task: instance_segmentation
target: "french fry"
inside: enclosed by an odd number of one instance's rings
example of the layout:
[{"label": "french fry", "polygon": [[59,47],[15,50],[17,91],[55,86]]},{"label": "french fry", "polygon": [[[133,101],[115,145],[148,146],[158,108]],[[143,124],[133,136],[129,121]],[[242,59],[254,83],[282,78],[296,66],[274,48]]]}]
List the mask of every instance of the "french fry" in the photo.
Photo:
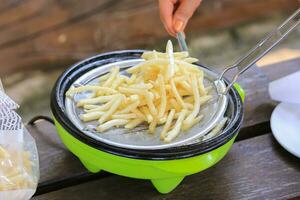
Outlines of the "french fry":
[{"label": "french fry", "polygon": [[80,119],[85,122],[96,120],[103,116],[105,112],[97,111],[93,112],[92,112],[80,115]]},{"label": "french fry", "polygon": [[167,72],[168,72],[167,74],[167,78],[169,79],[173,77],[175,73],[175,64],[173,52],[173,46],[171,41],[170,40],[167,42],[166,51],[167,57],[169,60],[169,64]]},{"label": "french fry", "polygon": [[189,53],[187,51],[183,51],[181,52],[175,52],[174,55],[175,59],[181,60],[182,59],[189,57]]},{"label": "french fry", "polygon": [[144,80],[143,76],[138,76],[135,80],[136,83],[144,82]]},{"label": "french fry", "polygon": [[66,95],[70,97],[71,96],[75,94],[76,93],[78,93],[86,91],[101,91],[105,94],[113,94],[117,93],[117,91],[111,88],[98,86],[94,85],[88,85],[84,86],[81,86],[74,88],[69,89],[66,94]]},{"label": "french fry", "polygon": [[164,116],[158,119],[158,124],[160,125],[166,123],[167,119],[167,112],[163,115]]},{"label": "french fry", "polygon": [[179,83],[183,81],[186,81],[187,79],[187,77],[185,76],[178,76],[173,78],[174,82],[178,83],[179,81]]},{"label": "french fry", "polygon": [[183,108],[185,108],[184,102],[180,95],[179,94],[175,85],[174,80],[171,79],[170,81],[171,85],[171,87],[173,94],[177,101],[179,105]]},{"label": "french fry", "polygon": [[192,75],[192,84],[194,100],[194,107],[192,113],[190,113],[184,121],[183,124],[183,130],[185,130],[189,129],[192,125],[194,123],[192,123],[194,119],[198,114],[200,110],[200,102],[199,91],[198,86],[197,79],[196,75]]},{"label": "french fry", "polygon": [[127,82],[131,79],[127,76],[123,75],[119,75],[121,79],[122,79],[125,81],[120,84],[124,84],[129,83]]},{"label": "french fry", "polygon": [[115,89],[125,81],[125,79],[123,77],[119,76],[117,76],[116,80],[113,82],[111,87],[113,88],[111,89]]},{"label": "french fry", "polygon": [[207,94],[207,90],[206,92],[204,85],[203,84],[203,75],[201,75],[198,79],[199,90],[200,96],[204,96]]},{"label": "french fry", "polygon": [[152,121],[149,126],[149,133],[154,134],[157,124],[157,120],[156,119]]},{"label": "french fry", "polygon": [[141,67],[142,69],[142,64],[140,64],[135,66],[134,66],[126,70],[126,72],[132,74],[133,75],[139,71],[140,69]]},{"label": "french fry", "polygon": [[97,97],[97,93],[96,92],[92,92],[94,93],[89,94],[88,98],[93,98]]},{"label": "french fry", "polygon": [[181,81],[180,84],[183,88],[191,94],[193,93],[193,91],[191,87],[187,81]]},{"label": "french fry", "polygon": [[[144,52],[141,57],[146,60],[156,59],[161,58],[166,58],[166,54],[164,53],[158,52],[154,50],[155,51],[152,51]],[[175,59],[183,59],[188,57],[189,56],[188,52],[184,51],[186,52],[174,52],[173,54]]]},{"label": "french fry", "polygon": [[117,67],[113,67],[110,72],[110,74],[108,78],[104,83],[103,85],[104,87],[108,87],[111,86],[111,85],[119,72],[119,68]]},{"label": "french fry", "polygon": [[[187,96],[189,97],[184,97],[184,99],[183,99],[185,103],[195,104],[194,103],[194,97],[192,96]],[[200,98],[201,98],[201,97],[200,96]]]},{"label": "french fry", "polygon": [[94,104],[105,103],[116,97],[116,95],[111,95],[107,96],[102,96],[93,98],[89,98],[80,100],[77,102],[77,106],[80,107],[84,106],[86,104]]},{"label": "french fry", "polygon": [[193,110],[194,106],[193,104],[189,103],[185,103],[186,108],[190,110]]},{"label": "french fry", "polygon": [[131,95],[136,94],[141,95],[145,95],[145,89],[138,88],[126,87],[128,88],[122,87],[120,87],[118,88],[119,92],[123,93],[125,95]]},{"label": "french fry", "polygon": [[100,107],[100,105],[87,104],[82,107],[86,110],[96,109]]},{"label": "french fry", "polygon": [[182,61],[189,63],[194,63],[200,61],[196,58],[189,57],[187,58],[182,59]]},{"label": "french fry", "polygon": [[202,115],[200,115],[194,119],[192,123],[192,126],[194,126],[194,125],[199,123],[203,118],[205,116]]},{"label": "french fry", "polygon": [[124,125],[128,123],[128,120],[124,119],[114,119],[109,121],[108,121],[96,127],[96,130],[100,131],[98,132],[103,132],[115,126],[119,126]]},{"label": "french fry", "polygon": [[185,71],[190,71],[188,72],[194,73],[199,75],[203,75],[203,71],[199,70],[199,67],[196,65],[186,62],[179,60],[175,60],[175,64],[176,64],[181,68],[185,68]]},{"label": "french fry", "polygon": [[152,98],[151,99],[150,94],[153,94],[149,92],[145,92],[145,95],[148,107],[149,107],[150,113],[153,115],[151,116],[155,116],[157,115],[157,111],[154,105]]},{"label": "french fry", "polygon": [[114,102],[107,112],[106,112],[101,116],[99,120],[98,120],[100,124],[101,124],[107,120],[117,109],[118,107],[121,103],[124,98],[124,96],[120,95],[118,96],[117,96],[115,100],[114,101]]},{"label": "french fry", "polygon": [[[155,99],[155,95],[150,91],[146,92],[144,94],[145,98],[146,96],[147,95],[148,95],[149,99],[152,101]],[[147,93],[147,94],[146,94],[146,93]]]},{"label": "french fry", "polygon": [[100,76],[98,80],[100,81],[98,82],[106,81],[109,77],[110,74],[108,72],[107,74]]},{"label": "french fry", "polygon": [[[114,101],[114,99],[111,99],[110,101],[106,103],[101,105],[102,106],[98,106],[92,109],[86,110],[84,111],[87,113],[100,111],[104,111],[110,108]],[[86,106],[87,105],[84,105],[84,109]],[[88,107],[90,107],[89,105]]]},{"label": "french fry", "polygon": [[207,134],[208,135],[203,136],[202,140],[207,140],[205,139],[211,138],[217,135],[222,130],[226,123],[228,119],[229,118],[225,117],[212,129],[212,131]]},{"label": "french fry", "polygon": [[145,116],[139,109],[135,108],[136,109],[132,109],[132,111],[135,115],[136,113],[137,118],[140,118],[144,120],[144,121],[148,121],[147,120]]},{"label": "french fry", "polygon": [[[178,119],[180,112],[177,112],[176,114],[175,112],[174,119]],[[193,111],[190,110],[186,110],[186,116],[187,116]]]},{"label": "french fry", "polygon": [[200,99],[200,103],[201,105],[206,103],[213,98],[212,97],[211,95],[204,95],[206,96],[201,96]]},{"label": "french fry", "polygon": [[133,113],[129,113],[131,114],[113,114],[111,118],[114,119],[128,119],[137,118],[137,115]]},{"label": "french fry", "polygon": [[135,118],[137,119],[134,119],[128,122],[125,126],[126,129],[132,129],[144,122],[144,120],[140,118]]},{"label": "french fry", "polygon": [[189,92],[183,89],[180,88],[179,87],[178,92],[181,97],[190,96],[191,94],[191,92]]},{"label": "french fry", "polygon": [[159,75],[158,78],[159,83],[160,87],[160,91],[161,101],[159,107],[158,118],[162,118],[165,112],[166,108],[167,99],[166,94],[165,85],[164,81],[163,76]]},{"label": "french fry", "polygon": [[182,76],[188,75],[189,73],[189,72],[185,67],[178,65],[177,65],[179,68],[179,74]]},{"label": "french fry", "polygon": [[146,83],[140,83],[138,84],[132,84],[130,87],[130,88],[135,89],[149,89],[153,88],[153,85],[150,83],[144,84]]},{"label": "french fry", "polygon": [[164,139],[165,142],[170,142],[175,138],[177,137],[181,129],[182,124],[186,114],[186,110],[182,110],[180,113],[178,118],[175,124],[173,129],[170,131],[166,133],[166,137]]},{"label": "french fry", "polygon": [[142,107],[142,110],[144,114],[146,117],[148,123],[151,123],[153,120],[153,118],[148,108],[149,107],[144,107],[146,106]]},{"label": "french fry", "polygon": [[134,102],[139,100],[139,96],[137,95],[130,95],[130,97],[129,97],[131,102]]},{"label": "french fry", "polygon": [[[149,60],[147,60],[137,65],[126,70],[128,73],[133,74],[137,73],[143,69],[147,66],[165,66],[169,65],[170,61],[166,55],[166,58],[161,58]],[[198,66],[184,61],[182,60],[176,59],[173,61],[176,63],[174,64],[179,66],[179,70],[181,68],[186,68],[187,71],[199,74],[203,74],[203,73],[199,68]]]},{"label": "french fry", "polygon": [[213,90],[213,87],[211,86],[207,86],[205,89],[206,92],[209,93]]},{"label": "french fry", "polygon": [[132,75],[127,82],[127,84],[131,85],[132,84],[134,83],[137,77],[137,75],[136,74],[132,74]]},{"label": "french fry", "polygon": [[136,101],[129,105],[125,108],[119,111],[118,113],[121,114],[129,113],[130,111],[135,109],[139,106],[140,102],[138,99],[137,101]]},{"label": "french fry", "polygon": [[173,108],[177,111],[180,111],[181,109],[181,107],[175,99],[170,99],[170,103],[172,107]]},{"label": "french fry", "polygon": [[166,135],[166,134],[169,130],[171,126],[175,113],[175,109],[173,109],[169,112],[166,123],[165,124],[161,133],[160,134],[160,139],[163,140],[165,139]]}]

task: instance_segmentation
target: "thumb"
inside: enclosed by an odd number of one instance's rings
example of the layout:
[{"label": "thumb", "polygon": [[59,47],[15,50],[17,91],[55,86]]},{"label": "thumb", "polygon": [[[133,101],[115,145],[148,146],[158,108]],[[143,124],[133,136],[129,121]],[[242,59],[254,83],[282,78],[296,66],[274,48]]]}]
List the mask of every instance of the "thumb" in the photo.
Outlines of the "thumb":
[{"label": "thumb", "polygon": [[200,4],[201,2],[201,0],[182,0],[179,4],[179,5],[175,12],[173,16],[173,26],[175,31],[178,32],[183,31],[186,26],[188,21],[192,16],[195,11]]}]

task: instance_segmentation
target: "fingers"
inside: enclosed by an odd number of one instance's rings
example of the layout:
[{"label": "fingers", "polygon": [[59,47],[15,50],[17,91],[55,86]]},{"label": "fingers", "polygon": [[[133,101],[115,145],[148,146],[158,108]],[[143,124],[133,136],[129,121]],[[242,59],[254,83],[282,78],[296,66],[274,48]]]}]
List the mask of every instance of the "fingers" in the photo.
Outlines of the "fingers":
[{"label": "fingers", "polygon": [[175,36],[176,34],[176,33],[173,27],[173,16],[174,6],[177,1],[178,0],[159,0],[160,17],[162,22],[163,23],[165,28],[170,35]]},{"label": "fingers", "polygon": [[160,17],[162,22],[163,22],[165,28],[169,34],[175,37],[176,37],[176,33],[184,30],[187,24],[189,19],[190,19],[197,8],[200,4],[202,0],[159,0]]},{"label": "fingers", "polygon": [[188,21],[192,16],[195,11],[200,4],[201,2],[201,0],[181,0],[177,9],[174,14],[173,19],[173,28],[172,30],[176,33],[184,30],[186,26]]}]

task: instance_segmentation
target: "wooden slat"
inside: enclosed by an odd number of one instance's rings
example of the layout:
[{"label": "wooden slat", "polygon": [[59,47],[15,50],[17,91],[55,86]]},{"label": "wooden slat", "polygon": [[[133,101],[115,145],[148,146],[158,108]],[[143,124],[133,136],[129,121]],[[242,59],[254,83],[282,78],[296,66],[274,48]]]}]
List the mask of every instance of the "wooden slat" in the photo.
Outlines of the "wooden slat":
[{"label": "wooden slat", "polygon": [[[168,36],[160,22],[158,10],[156,1],[148,0],[141,1],[129,0],[118,1],[108,0],[104,1],[92,0],[78,2],[73,0],[67,1],[41,0],[20,1],[21,4],[0,14],[0,35],[0,66],[6,66],[1,68],[0,75],[8,74],[17,69],[32,68],[44,69],[63,65],[58,63],[62,63],[66,64],[90,55],[100,52],[116,49],[140,48],[146,45],[151,44],[158,39]],[[282,11],[293,11],[300,3],[296,0],[267,0],[263,1],[257,0],[211,0],[209,1],[203,1],[203,4],[192,20],[187,31],[206,31],[209,29],[213,29],[225,27]]]},{"label": "wooden slat", "polygon": [[[37,14],[42,12],[44,11],[41,7],[45,6],[46,2],[42,0],[38,1],[15,1],[15,3],[12,2],[13,5],[10,5],[10,7],[0,12],[0,32],[4,32],[8,30],[12,29],[16,27],[22,26],[24,22],[36,16],[38,16]],[[14,34],[9,36],[5,38],[1,38],[1,42],[4,39],[10,40],[10,37],[16,37],[18,36]]]},{"label": "wooden slat", "polygon": [[18,41],[27,40],[25,39],[32,36],[37,37],[35,34],[43,32],[55,28],[58,24],[62,24],[67,22],[75,17],[78,17],[84,14],[89,13],[108,2],[109,1],[99,1],[93,0],[83,1],[79,3],[75,1],[66,1],[62,2],[53,0],[26,0],[20,1],[19,5],[14,7],[10,9],[5,12],[0,13],[0,25],[4,26],[0,30],[0,46],[3,48],[6,44],[10,44]]},{"label": "wooden slat", "polygon": [[297,58],[283,62],[270,65],[268,65],[261,67],[261,71],[267,76],[270,81],[275,80],[281,78],[290,74],[296,72],[300,70],[300,58]]},{"label": "wooden slat", "polygon": [[265,135],[242,141],[234,144],[233,147],[226,157],[213,167],[200,173],[187,177],[176,190],[166,195],[162,195],[155,191],[155,190],[148,180],[136,180],[118,176],[112,176],[102,179],[86,183],[38,196],[34,197],[35,200],[52,199],[52,200],[69,199],[148,199],[156,200],[157,199],[239,199],[285,199],[300,196],[300,164],[298,159],[292,156],[284,150],[276,143],[271,135]]},{"label": "wooden slat", "polygon": [[1,0],[0,8],[0,12],[5,12],[11,9],[12,9],[20,4],[20,1],[18,0]]},{"label": "wooden slat", "polygon": [[62,143],[60,139],[57,134],[55,126],[46,122],[40,122],[36,127],[30,126],[27,127],[32,136],[35,138],[38,150],[39,155],[40,169],[40,178],[39,182],[43,184],[43,183],[55,180],[67,179],[73,176],[79,176],[83,173],[87,174],[85,169],[78,160],[78,159],[69,152]]},{"label": "wooden slat", "polygon": [[[255,66],[254,66],[242,75],[241,75],[237,82],[240,84],[245,91],[246,95],[245,106],[245,117],[243,126],[246,127],[265,122],[269,121],[270,115],[275,106],[271,102],[270,98],[268,94],[268,85],[269,81],[265,74],[263,74],[261,70]],[[228,74],[230,76],[234,71]]]},{"label": "wooden slat", "polygon": [[[239,23],[243,22],[246,20],[251,20],[255,19],[259,16],[267,16],[280,10],[296,10],[300,5],[299,1],[295,0],[287,1],[289,0],[280,0],[276,1],[268,0],[261,1],[245,0],[239,0],[235,1],[227,0],[223,0],[219,1],[216,1],[214,5],[213,13],[206,9],[199,10],[199,13],[206,13],[202,14],[201,18],[195,18],[194,23],[190,23],[190,28],[197,27],[197,28],[202,27],[202,30],[209,29],[214,27],[220,28],[224,28]],[[291,4],[295,7],[290,7]]]},{"label": "wooden slat", "polygon": [[[277,49],[279,50],[271,52],[266,55],[255,64],[259,67],[262,67],[274,64],[280,63],[286,61],[300,58],[300,49],[286,48],[283,47],[282,49]],[[297,34],[297,32],[294,32],[294,34]],[[291,46],[290,44],[289,46]]]}]

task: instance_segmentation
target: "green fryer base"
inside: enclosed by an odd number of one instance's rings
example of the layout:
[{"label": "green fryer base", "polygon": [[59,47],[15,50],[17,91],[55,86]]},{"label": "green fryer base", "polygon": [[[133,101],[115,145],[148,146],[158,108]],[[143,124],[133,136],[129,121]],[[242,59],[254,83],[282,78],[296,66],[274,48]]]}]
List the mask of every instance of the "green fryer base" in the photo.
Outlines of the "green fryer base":
[{"label": "green fryer base", "polygon": [[54,117],[54,119],[59,135],[68,149],[79,158],[83,165],[92,173],[96,173],[102,170],[115,174],[132,178],[145,179],[149,179],[160,193],[167,193],[171,191],[182,181],[184,177],[204,170],[214,165],[226,155],[233,143],[235,138],[233,138],[225,144],[209,152],[194,157],[172,160],[165,160],[161,161],[153,160],[145,160],[123,157],[111,154],[94,148],[78,140],[66,131],[58,122]]}]

